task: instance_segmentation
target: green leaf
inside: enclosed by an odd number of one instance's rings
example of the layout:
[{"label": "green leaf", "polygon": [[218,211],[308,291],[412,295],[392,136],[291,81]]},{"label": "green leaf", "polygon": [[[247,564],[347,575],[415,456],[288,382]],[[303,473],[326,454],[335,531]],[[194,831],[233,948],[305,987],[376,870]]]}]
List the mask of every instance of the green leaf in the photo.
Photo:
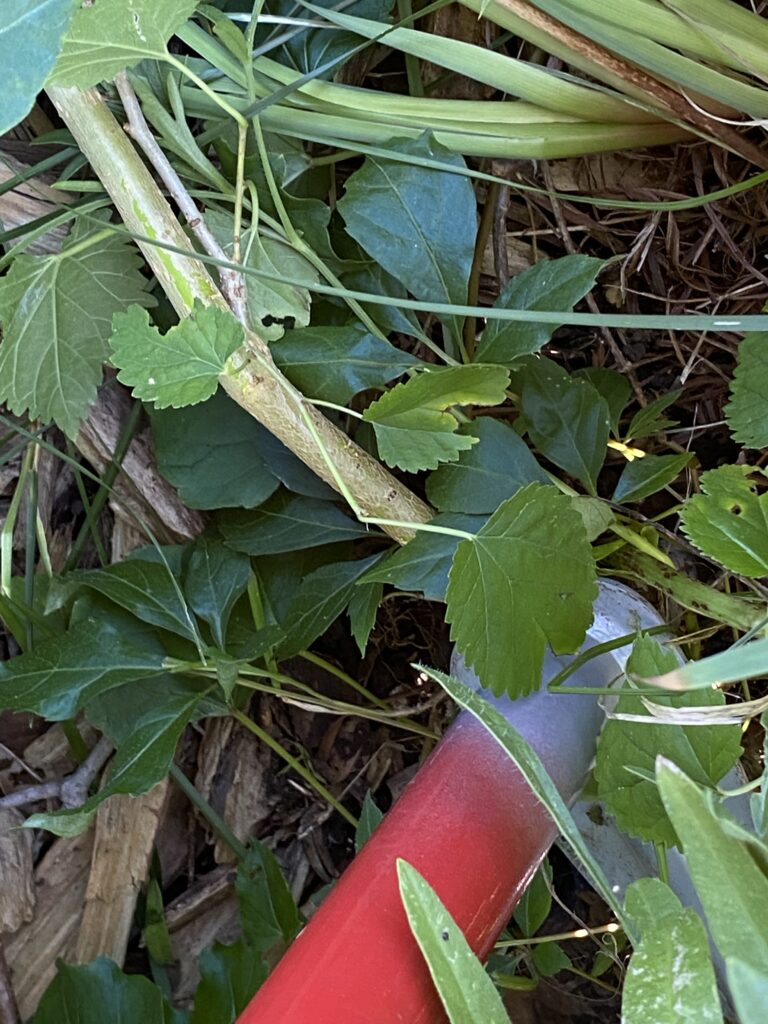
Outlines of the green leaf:
[{"label": "green leaf", "polygon": [[0,706],[7,710],[24,710],[39,714],[51,721],[70,719],[87,703],[98,695],[123,684],[160,674],[164,655],[162,649],[151,644],[138,644],[132,638],[122,636],[91,619],[73,625],[66,633],[37,643],[32,651],[0,663]]},{"label": "green leaf", "polygon": [[553,361],[543,357],[528,359],[517,378],[521,394],[521,408],[531,439],[544,456],[584,485],[592,495],[596,495],[596,479],[605,459],[610,426],[608,404],[587,381],[570,375]]},{"label": "green leaf", "polygon": [[203,402],[217,391],[219,375],[224,371],[228,358],[243,344],[243,328],[230,313],[211,305],[206,307],[196,299],[192,313],[163,335],[150,323],[148,314],[137,305],[113,318],[114,331],[111,340],[113,363],[119,368],[118,379],[133,389],[134,396],[154,403],[156,408],[177,408]]},{"label": "green leaf", "polygon": [[632,392],[631,385],[627,378],[616,371],[602,367],[586,367],[575,372],[574,376],[585,380],[592,385],[608,404],[611,428],[612,433],[618,436],[621,415],[628,402]]},{"label": "green leaf", "polygon": [[[454,535],[437,533],[430,531],[419,531],[414,538],[402,547],[397,547],[376,564],[363,578],[363,582],[377,581],[390,584],[403,591],[417,591],[423,593],[427,600],[444,601],[449,579],[449,572],[460,538]],[[486,523],[486,517],[448,513],[436,515],[429,525],[475,533]]]},{"label": "green leaf", "polygon": [[552,903],[552,871],[549,860],[545,858],[524,893],[513,913],[513,917],[525,936],[530,937],[534,936],[550,914]]},{"label": "green leaf", "polygon": [[[574,253],[554,260],[543,260],[530,267],[509,281],[494,304],[495,309],[534,310],[571,312],[575,304],[591,290],[606,261]],[[554,324],[520,323],[490,320],[483,331],[476,358],[481,362],[508,364],[521,356],[538,352],[549,340],[559,325]]]},{"label": "green leaf", "polygon": [[[647,680],[653,684],[672,690],[684,690],[707,689],[727,683],[740,681],[768,673],[768,636],[745,643],[735,644],[727,650],[687,664],[674,670]],[[745,623],[738,628],[748,629],[748,625]]]},{"label": "green leaf", "polygon": [[368,640],[375,624],[379,605],[383,594],[383,584],[377,582],[357,585],[354,590],[350,599],[347,611],[349,617],[351,633],[355,640],[362,656],[365,656]]},{"label": "green leaf", "polygon": [[724,410],[726,419],[736,441],[748,448],[762,449],[768,446],[768,335],[764,333],[746,334],[739,346],[737,354],[737,364],[733,374],[730,389],[731,398]]},{"label": "green leaf", "polygon": [[343,513],[339,508],[329,502],[292,494],[281,490],[259,508],[250,512],[224,512],[218,518],[218,526],[228,546],[236,550],[252,555],[278,554],[358,538],[366,533],[366,527]]},{"label": "green leaf", "polygon": [[612,500],[618,503],[637,502],[655,493],[670,484],[693,459],[693,454],[684,453],[675,455],[661,455],[647,454],[626,464],[615,489]]},{"label": "green leaf", "polygon": [[[692,1021],[702,1024],[722,1024],[722,1015],[706,931],[700,918],[692,908],[683,909],[676,895],[659,880],[647,878],[631,884],[627,891],[626,900],[627,912],[638,918],[635,903],[643,918],[642,937],[631,958],[625,980],[622,999],[622,1024],[687,1024]],[[654,906],[658,912],[656,917],[647,915],[648,906]]]},{"label": "green leaf", "polygon": [[[463,175],[369,155],[362,167],[347,180],[344,196],[338,201],[338,208],[350,234],[369,255],[418,299],[430,302],[465,304],[474,249],[476,232],[476,200],[469,180]],[[391,150],[460,168],[466,167],[463,158],[448,151],[425,134],[417,139],[405,142],[399,140]],[[442,319],[456,348],[461,338],[461,318],[447,315]]]},{"label": "green leaf", "polygon": [[296,387],[309,397],[344,405],[358,392],[371,388],[382,388],[410,367],[421,365],[418,359],[354,325],[347,326],[313,327],[300,331],[290,331],[283,340],[272,346],[272,353],[276,363]]},{"label": "green leaf", "polygon": [[477,438],[479,442],[467,451],[460,453],[457,463],[440,466],[427,480],[427,495],[431,503],[440,510],[481,514],[489,514],[521,487],[532,482],[548,483],[548,478],[523,440],[508,426],[490,417],[482,417],[460,431]]},{"label": "green leaf", "polygon": [[174,33],[194,12],[199,0],[94,0],[94,2],[78,4],[52,77],[56,85],[87,87],[112,78],[119,72],[146,58],[162,60],[167,54],[166,43]]},{"label": "green leaf", "polygon": [[217,647],[224,648],[227,626],[231,612],[238,598],[244,593],[249,581],[251,571],[249,558],[226,547],[220,540],[204,535],[192,545],[191,552],[184,576],[183,589],[186,600],[197,616],[209,624]]},{"label": "green leaf", "polygon": [[726,970],[731,997],[739,1018],[740,1024],[763,1024],[768,1003],[768,973],[764,968],[759,970],[739,959],[730,956],[726,961]]},{"label": "green leaf", "polygon": [[594,563],[581,518],[567,497],[546,485],[530,484],[505,502],[473,538],[461,541],[455,554],[448,587],[446,618],[451,625],[451,636],[468,665],[474,668],[483,684],[497,694],[508,692],[515,697],[539,688],[546,644],[558,655],[577,650],[593,617],[592,604],[597,595]]},{"label": "green leaf", "polygon": [[657,780],[665,807],[681,842],[689,871],[704,909],[713,939],[723,957],[737,959],[762,972],[768,962],[768,880],[744,843],[726,831],[722,823],[725,812],[716,808],[714,793],[701,788],[672,763],[660,758],[657,764]]},{"label": "green leaf", "polygon": [[2,114],[0,114],[0,135],[4,134],[23,120],[33,105],[54,64],[74,10],[73,0],[14,0],[13,18],[9,8],[4,17],[5,24],[0,25],[0,66],[5,70]]},{"label": "green leaf", "polygon": [[509,381],[508,371],[501,367],[477,364],[438,368],[423,372],[394,387],[366,409],[364,419],[374,425],[380,455],[388,465],[412,472],[436,468],[440,461],[455,461],[461,451],[470,449],[477,439],[471,436],[455,434],[459,422],[447,409],[453,405],[496,405],[503,402]]},{"label": "green leaf", "polygon": [[703,474],[700,479],[701,494],[694,495],[686,504],[681,514],[683,530],[697,548],[732,571],[750,577],[768,576],[768,493],[758,494],[755,484],[747,478],[751,475],[768,476],[763,470],[746,466],[720,466]]},{"label": "green leaf", "polygon": [[80,583],[99,592],[143,621],[185,637],[196,643],[198,636],[196,627],[178,584],[167,566],[162,563],[132,558],[103,569],[79,573],[77,578]]},{"label": "green leaf", "polygon": [[678,389],[666,395],[659,397],[637,412],[632,419],[627,430],[626,436],[628,440],[638,440],[655,435],[667,428],[676,425],[677,421],[666,418],[663,414],[666,409],[673,404],[681,394]]},{"label": "green leaf", "polygon": [[[661,755],[673,760],[691,777],[704,784],[716,785],[737,760],[741,752],[739,726],[688,726],[651,724],[610,719],[605,725],[599,737],[595,771],[600,799],[605,802],[621,829],[632,835],[651,841],[673,845],[676,840],[675,831],[667,816],[656,784],[634,773],[632,769],[637,769],[652,777],[657,756]],[[635,643],[627,665],[627,673],[633,676],[649,677],[673,669],[679,665],[676,653],[643,634]],[[722,706],[725,702],[723,692],[712,689],[691,694],[669,696],[662,693],[654,700],[660,704],[680,707],[703,706]],[[615,710],[619,714],[642,714],[645,710],[640,697],[622,693]]]},{"label": "green leaf", "polygon": [[267,952],[279,942],[288,945],[299,931],[301,923],[297,907],[274,854],[262,843],[253,840],[246,859],[239,865],[235,885],[240,907],[240,913],[245,939],[254,951]]},{"label": "green leaf", "polygon": [[158,987],[146,978],[139,975],[125,975],[110,958],[101,957],[88,964],[80,966],[57,961],[57,974],[43,996],[30,1024],[104,1024],[106,1010],[112,1020],[148,1024],[171,1024],[172,1012]]},{"label": "green leaf", "polygon": [[3,341],[0,347],[0,399],[13,413],[56,423],[69,437],[74,438],[102,380],[102,366],[108,355],[108,342],[113,314],[134,304],[152,305],[154,301],[146,292],[148,282],[139,272],[141,260],[129,240],[116,236],[98,240],[83,250],[79,247],[100,230],[77,222],[69,239],[77,255],[68,256],[68,249],[54,255],[17,257],[0,285],[0,309],[3,320]]},{"label": "green leaf", "polygon": [[557,942],[550,941],[533,946],[532,955],[533,964],[538,974],[545,978],[553,977],[561,971],[572,967],[572,962]]},{"label": "green leaf", "polygon": [[400,892],[411,929],[425,959],[451,1024],[509,1024],[509,1020],[500,997],[491,979],[470,947],[460,929],[429,884],[411,865],[398,858],[397,867]]},{"label": "green leaf", "polygon": [[201,979],[195,994],[194,1007],[189,1024],[231,1024],[242,1012],[250,1000],[266,979],[267,969],[264,962],[243,939],[232,944],[224,945],[216,942],[211,949],[204,950],[199,959]]},{"label": "green leaf", "polygon": [[372,797],[369,789],[365,795],[355,835],[355,850],[358,854],[384,816],[383,812],[379,809]]}]

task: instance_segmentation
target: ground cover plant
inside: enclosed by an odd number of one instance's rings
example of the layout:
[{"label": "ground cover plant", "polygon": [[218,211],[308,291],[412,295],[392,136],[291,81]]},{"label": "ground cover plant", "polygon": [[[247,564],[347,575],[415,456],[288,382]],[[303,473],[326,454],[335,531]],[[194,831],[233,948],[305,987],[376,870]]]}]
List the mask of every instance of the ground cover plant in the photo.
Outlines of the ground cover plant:
[{"label": "ground cover plant", "polygon": [[[364,0],[347,5],[129,0],[26,0],[0,22],[0,64],[7,72],[0,216],[0,384],[4,518],[0,534],[2,810],[5,828],[2,987],[9,1020],[99,1019],[106,999],[129,1021],[233,1021],[340,869],[378,821],[378,805],[431,749],[457,704],[477,715],[516,761],[553,815],[587,883],[555,855],[552,863],[574,893],[589,882],[587,949],[553,902],[553,868],[543,869],[485,971],[466,950],[446,959],[440,935],[452,925],[424,880],[406,863],[399,876],[409,918],[453,1022],[516,1019],[538,1002],[548,1020],[758,1021],[768,981],[768,896],[763,739],[768,526],[764,451],[768,435],[766,278],[759,262],[766,179],[764,16],[730,0],[636,0],[619,19],[586,0],[412,5]],[[624,832],[656,845],[659,871],[618,899],[535,757],[489,707],[445,673],[450,640],[491,692],[519,697],[539,687],[545,651],[578,652],[602,575],[632,582],[661,610],[674,641],[639,635],[598,745],[591,792]],[[722,966],[719,992],[703,920],[668,887],[667,852],[681,846]],[[732,818],[720,781],[745,753],[752,830]],[[107,842],[118,831],[133,837],[121,862]],[[108,878],[123,869],[135,882],[118,896]],[[554,1009],[552,989],[574,999]]]}]

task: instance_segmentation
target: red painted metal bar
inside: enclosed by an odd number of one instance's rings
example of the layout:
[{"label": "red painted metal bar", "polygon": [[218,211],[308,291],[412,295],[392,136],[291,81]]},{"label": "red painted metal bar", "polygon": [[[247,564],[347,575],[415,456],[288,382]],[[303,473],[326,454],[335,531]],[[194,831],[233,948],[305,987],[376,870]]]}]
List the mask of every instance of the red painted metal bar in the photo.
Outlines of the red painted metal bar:
[{"label": "red painted metal bar", "polygon": [[[433,1024],[445,1019],[424,961],[409,928],[399,895],[395,863],[403,857],[423,874],[449,909],[478,955],[485,958],[557,833],[554,825],[513,764],[481,724],[465,712],[457,720],[241,1016],[238,1024]],[[594,696],[553,695],[543,690],[522,700],[494,699],[495,703],[537,750],[565,799],[571,800],[580,788],[594,753],[595,740],[603,715]],[[627,588],[611,583],[603,585],[588,643],[598,644],[659,622],[652,610]],[[623,666],[627,648],[597,657],[571,678],[581,685],[606,686]],[[552,678],[564,662],[549,655],[543,678]],[[470,677],[459,661],[454,666],[455,675]]]}]

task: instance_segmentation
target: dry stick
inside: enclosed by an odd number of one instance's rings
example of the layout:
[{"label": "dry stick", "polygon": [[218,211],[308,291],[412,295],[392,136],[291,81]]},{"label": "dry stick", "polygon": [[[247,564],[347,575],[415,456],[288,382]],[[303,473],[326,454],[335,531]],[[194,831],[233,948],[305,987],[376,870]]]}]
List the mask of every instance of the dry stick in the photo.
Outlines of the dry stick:
[{"label": "dry stick", "polygon": [[[227,393],[295,453],[311,469],[338,491],[337,478],[328,466],[329,457],[360,511],[369,518],[397,523],[383,528],[400,544],[413,538],[415,530],[402,524],[424,524],[432,518],[433,510],[313,407],[275,366],[265,342],[252,331],[246,330],[246,345],[230,362],[230,368],[219,379]],[[167,200],[97,91],[53,86],[47,92],[131,232],[189,252],[189,243]],[[180,317],[188,316],[196,300],[230,310],[223,295],[194,253],[180,255],[150,243],[137,243]]]},{"label": "dry stick", "polygon": [[16,1000],[9,969],[5,956],[1,939],[0,941],[0,1024],[21,1024],[21,1017]]},{"label": "dry stick", "polygon": [[[128,120],[126,130],[141,148],[160,177],[192,230],[208,255],[228,263],[229,258],[208,227],[200,211],[150,130],[135,93],[126,73],[122,72],[115,76],[115,83]],[[219,272],[222,291],[237,319],[247,327],[247,320],[244,276],[231,268],[220,267]]]},{"label": "dry stick", "polygon": [[113,749],[112,743],[103,736],[95,745],[86,759],[75,772],[63,779],[36,784],[22,788],[0,799],[0,807],[16,807],[53,798],[59,798],[65,808],[79,808],[85,803],[91,783],[109,758]]}]

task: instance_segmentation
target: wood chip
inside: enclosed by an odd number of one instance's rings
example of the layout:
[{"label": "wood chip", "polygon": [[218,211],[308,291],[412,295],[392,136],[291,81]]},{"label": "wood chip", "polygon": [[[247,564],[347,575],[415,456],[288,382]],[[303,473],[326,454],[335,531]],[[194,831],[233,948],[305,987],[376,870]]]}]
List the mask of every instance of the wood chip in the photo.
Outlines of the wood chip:
[{"label": "wood chip", "polygon": [[5,935],[16,931],[23,923],[31,920],[35,904],[35,895],[33,885],[33,832],[18,827],[24,822],[24,815],[14,808],[0,808],[0,880],[0,932]]}]

